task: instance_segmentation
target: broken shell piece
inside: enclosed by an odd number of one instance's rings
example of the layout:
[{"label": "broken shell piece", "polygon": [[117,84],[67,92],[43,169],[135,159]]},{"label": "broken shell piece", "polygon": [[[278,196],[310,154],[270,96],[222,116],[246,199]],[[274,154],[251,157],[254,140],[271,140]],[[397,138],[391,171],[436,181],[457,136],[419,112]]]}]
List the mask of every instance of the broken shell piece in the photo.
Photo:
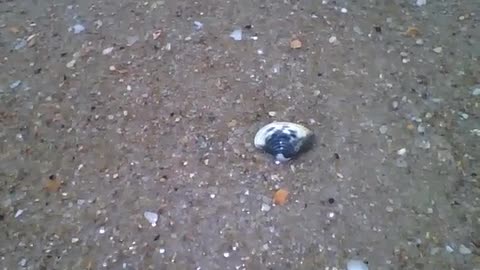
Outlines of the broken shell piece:
[{"label": "broken shell piece", "polygon": [[313,142],[313,132],[302,125],[288,122],[273,122],[261,128],[256,134],[254,140],[255,147],[264,151],[274,156],[277,163],[290,160],[299,154],[308,150],[309,150]]}]

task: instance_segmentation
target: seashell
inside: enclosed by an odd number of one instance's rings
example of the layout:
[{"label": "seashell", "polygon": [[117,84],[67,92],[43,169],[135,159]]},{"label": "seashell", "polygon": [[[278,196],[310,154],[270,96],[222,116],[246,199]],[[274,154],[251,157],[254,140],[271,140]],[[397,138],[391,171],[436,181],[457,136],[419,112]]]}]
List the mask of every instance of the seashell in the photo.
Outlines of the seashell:
[{"label": "seashell", "polygon": [[296,157],[297,155],[310,149],[313,143],[313,132],[301,125],[289,122],[273,122],[262,127],[255,135],[254,142],[254,146],[274,156],[277,163],[290,160]]}]

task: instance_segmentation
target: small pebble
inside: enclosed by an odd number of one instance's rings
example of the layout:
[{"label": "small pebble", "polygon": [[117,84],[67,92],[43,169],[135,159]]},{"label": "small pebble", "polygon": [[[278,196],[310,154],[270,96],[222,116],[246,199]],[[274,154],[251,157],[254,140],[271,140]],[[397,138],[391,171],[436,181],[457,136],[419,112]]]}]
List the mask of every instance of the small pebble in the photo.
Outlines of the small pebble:
[{"label": "small pebble", "polygon": [[106,232],[104,227],[102,227],[104,226],[100,227],[99,232],[100,234],[104,234]]},{"label": "small pebble", "polygon": [[460,254],[464,255],[468,255],[472,253],[472,251],[464,245],[462,244],[459,246],[459,250]]},{"label": "small pebble", "polygon": [[420,133],[425,133],[425,126],[421,125],[420,124],[417,128],[417,131]]},{"label": "small pebble", "polygon": [[22,82],[23,81],[17,80],[15,81],[12,83],[11,83],[9,87],[11,88],[9,89],[13,89],[12,90],[18,87]]},{"label": "small pebble", "polygon": [[418,39],[414,42],[418,45],[423,45],[424,43],[423,39]]},{"label": "small pebble", "polygon": [[72,242],[73,244],[78,242],[79,240],[79,238],[72,238],[71,240],[71,244]]},{"label": "small pebble", "polygon": [[276,116],[278,114],[274,111],[270,111],[269,113],[268,111],[268,115],[272,117]]},{"label": "small pebble", "polygon": [[359,260],[351,260],[347,262],[347,270],[368,270],[368,267],[363,261]]},{"label": "small pebble", "polygon": [[24,210],[20,209],[18,210],[17,211],[14,216],[16,218],[17,218],[23,214]]},{"label": "small pebble", "polygon": [[302,47],[302,42],[298,39],[293,39],[290,43],[290,47],[293,49],[298,49]]},{"label": "small pebble", "polygon": [[436,53],[439,54],[443,51],[442,47],[436,47],[432,50]]},{"label": "small pebble", "polygon": [[380,133],[382,134],[386,134],[388,130],[388,127],[386,125],[382,125],[379,129]]},{"label": "small pebble", "polygon": [[194,23],[196,30],[199,30],[203,28],[203,23],[202,23],[198,21],[194,21]]},{"label": "small pebble", "polygon": [[159,251],[160,254],[164,254],[165,253],[165,249],[164,248],[160,248]]},{"label": "small pebble", "polygon": [[341,8],[341,13],[346,13],[349,11],[345,8]]},{"label": "small pebble", "polygon": [[465,113],[460,113],[460,115],[463,119],[467,120],[469,117],[469,115]]},{"label": "small pebble", "polygon": [[240,29],[236,29],[238,30],[234,30],[229,36],[236,41],[238,41],[242,40],[242,30]]},{"label": "small pebble", "polygon": [[428,0],[416,0],[416,5],[418,6],[422,6],[426,5],[427,1]]},{"label": "small pebble", "polygon": [[225,252],[224,251],[223,256],[226,258],[230,257],[230,253],[229,252]]},{"label": "small pebble", "polygon": [[261,211],[266,212],[270,211],[271,207],[271,206],[265,203],[262,203],[261,210]]},{"label": "small pebble", "polygon": [[447,245],[446,244],[445,248],[448,253],[452,253],[454,250],[451,246]]},{"label": "small pebble", "polygon": [[334,44],[338,43],[338,41],[336,37],[337,36],[331,36],[328,41],[330,42],[328,43]]},{"label": "small pebble", "polygon": [[75,24],[74,26],[70,27],[70,29],[69,30],[75,34],[78,34],[84,31],[85,31],[85,27],[83,25],[79,24]]},{"label": "small pebble", "polygon": [[400,149],[397,151],[398,156],[399,155],[402,156],[406,154],[407,150],[404,148]]},{"label": "small pebble", "polygon": [[435,255],[441,250],[437,247],[435,247],[430,250],[430,255]]},{"label": "small pebble", "polygon": [[114,47],[107,47],[109,48],[105,48],[102,52],[103,55],[107,55],[111,53],[113,51]]},{"label": "small pebble", "polygon": [[147,211],[145,211],[144,214],[144,216],[149,222],[152,226],[153,227],[155,227],[158,220],[158,214],[153,212]]},{"label": "small pebble", "polygon": [[394,210],[392,206],[387,206],[385,209],[386,211],[391,213],[391,212],[395,211]]},{"label": "small pebble", "polygon": [[20,260],[18,264],[19,266],[24,267],[25,267],[27,263],[27,259],[24,258]]},{"label": "small pebble", "polygon": [[479,96],[480,94],[480,85],[476,86],[472,91],[472,95],[475,96]]},{"label": "small pebble", "polygon": [[72,68],[75,66],[76,60],[77,59],[73,59],[67,63],[66,66],[66,67],[71,69]]},{"label": "small pebble", "polygon": [[399,105],[398,101],[393,101],[392,103],[392,107],[393,109],[397,109]]}]

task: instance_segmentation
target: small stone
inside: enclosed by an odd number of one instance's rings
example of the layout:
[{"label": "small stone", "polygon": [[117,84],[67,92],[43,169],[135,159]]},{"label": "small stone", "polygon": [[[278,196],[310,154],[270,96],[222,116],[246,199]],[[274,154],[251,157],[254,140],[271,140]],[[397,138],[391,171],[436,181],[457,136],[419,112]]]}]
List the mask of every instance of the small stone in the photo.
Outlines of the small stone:
[{"label": "small stone", "polygon": [[157,30],[152,33],[153,40],[157,40],[161,35],[162,34],[162,30]]},{"label": "small stone", "polygon": [[164,248],[160,248],[159,251],[160,254],[164,254],[166,250]]},{"label": "small stone", "polygon": [[426,130],[424,125],[420,125],[417,127],[417,131],[420,133],[425,133],[425,129]]},{"label": "small stone", "polygon": [[32,34],[34,35],[30,35],[27,39],[26,38],[27,44],[28,47],[32,47],[36,44],[36,40],[37,34]]},{"label": "small stone", "polygon": [[194,25],[196,30],[199,30],[203,28],[203,23],[202,23],[198,21],[194,21]]},{"label": "small stone", "polygon": [[335,37],[337,36],[332,36],[328,39],[329,43],[333,44],[337,44],[338,42],[337,38]]},{"label": "small stone", "polygon": [[102,52],[103,55],[107,55],[111,53],[113,51],[114,47],[107,47],[109,48],[105,48]]},{"label": "small stone", "polygon": [[406,154],[407,150],[404,148],[400,149],[397,151],[398,156],[399,155],[402,156]]},{"label": "small stone", "polygon": [[472,95],[475,96],[479,96],[480,94],[480,85],[477,85],[472,91]]},{"label": "small stone", "polygon": [[427,212],[428,214],[432,214],[433,213],[433,209],[429,207],[428,209],[427,207]]},{"label": "small stone", "polygon": [[442,47],[435,47],[433,50],[434,52],[438,54],[442,53],[443,49]]},{"label": "small stone", "polygon": [[416,5],[418,6],[422,6],[426,5],[427,1],[428,0],[416,0]]},{"label": "small stone", "polygon": [[117,68],[113,65],[109,66],[109,68],[110,71],[115,71],[116,69]]},{"label": "small stone", "polygon": [[460,113],[460,115],[463,119],[467,120],[469,117],[469,115],[465,113]]},{"label": "small stone", "polygon": [[408,27],[405,33],[406,36],[412,37],[414,38],[420,35],[420,32],[418,28],[414,26],[409,26],[411,27]]},{"label": "small stone", "polygon": [[388,130],[388,127],[386,125],[382,125],[379,129],[379,132],[382,134],[386,134]]},{"label": "small stone", "polygon": [[261,211],[266,212],[270,211],[271,207],[271,206],[265,203],[262,203],[261,210]]},{"label": "small stone", "polygon": [[75,33],[73,34],[78,34],[84,31],[85,31],[85,27],[83,25],[79,24],[75,24],[74,26],[70,27],[69,31]]},{"label": "small stone", "polygon": [[9,85],[10,89],[12,89],[12,90],[18,87],[23,82],[19,80],[17,80],[15,81]]},{"label": "small stone", "polygon": [[274,117],[278,114],[274,111],[270,111],[269,113],[268,111],[268,115],[272,117]]},{"label": "small stone", "polygon": [[67,63],[66,66],[66,67],[70,69],[74,67],[76,63],[76,59],[73,59]]},{"label": "small stone", "polygon": [[100,227],[99,232],[100,234],[104,234],[106,231],[104,227],[102,227],[104,226]]},{"label": "small stone", "polygon": [[414,42],[418,45],[423,45],[424,43],[423,39],[418,39]]},{"label": "small stone", "polygon": [[24,210],[20,209],[18,210],[17,211],[14,216],[16,218],[17,218],[23,214]]},{"label": "small stone", "polygon": [[390,213],[394,211],[393,207],[391,206],[387,206],[385,209],[386,211]]},{"label": "small stone", "polygon": [[236,41],[238,41],[242,40],[242,31],[241,29],[237,29],[232,32],[231,33],[229,36]]},{"label": "small stone", "polygon": [[462,243],[459,247],[459,253],[463,255],[468,255],[472,253],[472,251],[464,245]]},{"label": "small stone", "polygon": [[345,13],[344,14],[348,12],[349,11],[345,8],[341,8],[341,13]]},{"label": "small stone", "polygon": [[27,264],[27,259],[23,258],[19,261],[18,265],[21,267],[25,267]]},{"label": "small stone", "polygon": [[392,107],[395,111],[397,109],[399,105],[398,101],[393,101],[392,103]]},{"label": "small stone", "polygon": [[230,253],[228,252],[224,252],[223,255],[225,258],[229,258],[230,257]]},{"label": "small stone", "polygon": [[363,261],[359,260],[349,260],[347,263],[347,270],[368,270],[368,266]]},{"label": "small stone", "polygon": [[153,212],[147,211],[145,211],[144,214],[144,216],[149,222],[152,226],[153,227],[155,227],[158,220],[158,214]]},{"label": "small stone", "polygon": [[445,248],[448,253],[452,253],[454,250],[451,246],[447,245],[446,244]]},{"label": "small stone", "polygon": [[75,244],[76,243],[79,241],[79,238],[72,238],[71,241],[71,243]]},{"label": "small stone", "polygon": [[302,47],[302,42],[298,39],[293,39],[292,41],[291,39],[290,46],[293,49],[298,49]]}]

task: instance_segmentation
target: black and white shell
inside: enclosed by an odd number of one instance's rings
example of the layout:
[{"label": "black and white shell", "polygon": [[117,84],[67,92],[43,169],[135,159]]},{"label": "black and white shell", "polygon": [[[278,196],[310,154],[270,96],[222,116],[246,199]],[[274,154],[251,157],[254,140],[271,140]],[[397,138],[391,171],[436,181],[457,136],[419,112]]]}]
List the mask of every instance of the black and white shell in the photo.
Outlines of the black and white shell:
[{"label": "black and white shell", "polygon": [[273,122],[262,127],[256,134],[254,140],[254,146],[274,156],[277,161],[282,162],[290,160],[311,147],[313,140],[313,132],[307,128],[299,124],[288,122]]}]

